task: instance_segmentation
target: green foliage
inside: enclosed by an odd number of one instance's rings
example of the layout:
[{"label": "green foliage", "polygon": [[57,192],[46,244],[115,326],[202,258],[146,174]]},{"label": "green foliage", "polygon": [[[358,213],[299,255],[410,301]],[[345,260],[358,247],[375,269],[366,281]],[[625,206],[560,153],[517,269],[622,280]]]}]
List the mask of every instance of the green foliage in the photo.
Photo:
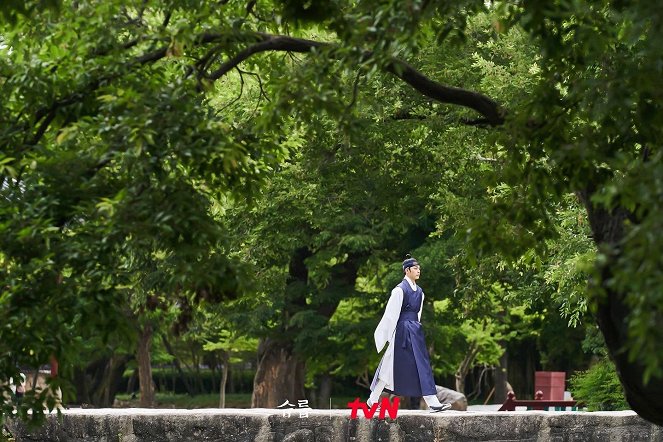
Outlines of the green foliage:
[{"label": "green foliage", "polygon": [[[118,1],[97,3],[65,1],[56,9],[37,9],[32,2],[12,12],[11,22],[0,25],[0,84],[5,98],[1,107],[0,156],[0,273],[3,284],[0,294],[0,315],[5,319],[0,334],[0,383],[17,374],[17,366],[38,367],[57,354],[64,370],[86,362],[77,344],[93,335],[102,348],[121,336],[130,336],[137,314],[142,321],[177,316],[186,323],[187,309],[202,299],[212,302],[234,297],[241,286],[241,270],[225,253],[229,233],[215,219],[220,203],[237,194],[247,196],[254,192],[266,171],[280,162],[290,148],[288,137],[262,135],[259,140],[253,127],[234,127],[233,112],[219,117],[215,103],[199,91],[195,80],[187,76],[183,51],[201,29],[195,25],[199,13],[218,25],[220,17],[209,5],[199,8],[182,1],[171,4]],[[144,66],[158,47],[165,47],[161,62]],[[28,398],[21,406],[23,410],[42,407]],[[185,57],[198,57],[194,48]],[[222,101],[224,93],[213,97]],[[3,415],[12,408],[2,407]]]},{"label": "green foliage", "polygon": [[[595,263],[594,278],[603,282],[592,286],[590,303],[596,306],[609,295],[623,297],[630,313],[625,317],[629,343],[617,351],[628,351],[629,361],[644,366],[644,378],[660,377],[663,372],[660,323],[662,312],[659,263],[660,236],[653,233],[660,229],[662,187],[659,179],[661,172],[659,102],[651,99],[659,92],[661,45],[661,13],[649,4],[558,2],[549,8],[540,8],[534,3],[511,9],[508,14],[511,24],[522,27],[533,36],[542,56],[541,81],[534,90],[536,98],[529,106],[518,109],[513,117],[514,125],[522,127],[529,122],[538,122],[526,130],[517,130],[518,139],[512,139],[509,160],[512,173],[509,183],[529,183],[517,196],[523,203],[523,225],[531,226],[541,222],[542,214],[549,213],[550,204],[566,190],[577,191],[583,195],[594,225],[595,240],[601,244]],[[609,214],[621,216],[616,222],[621,227],[617,231],[603,228],[609,220]]]},{"label": "green foliage", "polygon": [[12,23],[14,23],[22,17],[20,16],[29,16],[43,9],[50,9],[57,10],[60,5],[60,0],[5,0],[0,5],[0,22],[5,21]]},{"label": "green foliage", "polygon": [[[241,233],[240,256],[255,265],[259,290],[234,305],[237,326],[246,333],[293,342],[300,355],[306,359],[310,384],[318,373],[367,376],[366,367],[374,367],[378,361],[370,337],[392,287],[403,276],[396,262],[407,250],[415,254],[423,265],[422,283],[427,295],[424,317],[436,375],[454,374],[470,347],[478,347],[473,364],[496,364],[507,341],[535,336],[550,297],[555,296],[554,308],[563,308],[570,321],[578,323],[586,308],[580,287],[585,269],[567,264],[593,249],[588,240],[577,239],[578,233],[586,233],[586,224],[572,222],[581,210],[570,196],[558,205],[559,234],[568,244],[553,240],[546,246],[557,252],[545,262],[517,239],[518,251],[529,253],[515,265],[497,255],[478,256],[465,242],[465,233],[489,212],[492,195],[485,196],[484,187],[501,168],[505,150],[494,146],[494,135],[456,123],[467,111],[449,110],[422,97],[392,79],[372,74],[360,81],[370,93],[357,95],[354,105],[359,112],[352,124],[335,114],[340,110],[329,104],[319,103],[332,117],[342,119],[338,126],[328,119],[308,114],[300,130],[314,134],[276,176],[269,179],[263,196],[254,200],[250,211],[241,206],[229,210],[234,228]],[[419,46],[416,59],[422,68],[464,84],[487,90],[516,105],[527,100],[525,93],[536,81],[537,64],[524,33],[513,30],[493,41],[495,32],[489,16],[477,16],[464,30],[471,39],[451,53],[430,43]],[[295,284],[291,276],[292,261],[304,249],[306,276]],[[342,266],[358,266],[356,278],[336,288]],[[339,91],[350,89],[354,77],[342,74]],[[464,68],[468,56],[476,61],[479,71]],[[519,85],[521,93],[505,87],[506,78]],[[328,306],[336,309],[330,319],[320,313]],[[514,46],[523,49],[514,55]]]},{"label": "green foliage", "polygon": [[593,365],[586,371],[575,374],[569,381],[572,394],[574,399],[585,404],[589,411],[608,411],[629,409],[629,407],[625,399],[624,392],[615,369],[614,363],[606,358],[600,360]]}]

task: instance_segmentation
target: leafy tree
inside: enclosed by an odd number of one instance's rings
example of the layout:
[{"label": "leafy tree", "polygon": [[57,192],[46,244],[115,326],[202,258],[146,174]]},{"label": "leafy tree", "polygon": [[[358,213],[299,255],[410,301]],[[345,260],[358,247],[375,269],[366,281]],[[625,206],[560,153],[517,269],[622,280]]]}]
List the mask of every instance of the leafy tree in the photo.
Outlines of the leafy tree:
[{"label": "leafy tree", "polygon": [[522,209],[513,212],[519,225],[527,226],[532,241],[548,235],[551,203],[566,190],[577,192],[585,208],[592,237],[598,250],[590,287],[590,302],[624,387],[628,402],[642,417],[660,423],[663,414],[655,398],[663,393],[660,328],[656,326],[662,315],[657,264],[657,236],[652,236],[659,221],[660,186],[656,185],[660,158],[656,148],[658,105],[650,99],[658,88],[657,61],[660,57],[660,13],[649,5],[628,5],[606,2],[587,4],[559,2],[545,10],[534,4],[523,4],[509,10],[510,24],[521,26],[533,36],[542,56],[541,82],[535,91],[536,100],[529,106],[513,110],[512,126],[516,135],[508,145],[510,164],[504,180],[517,185],[519,191],[500,201],[497,207],[511,204]]},{"label": "leafy tree", "polygon": [[[431,343],[440,356],[434,357],[437,375],[453,373],[466,355],[450,355],[456,341],[482,341],[475,351],[469,352],[460,381],[474,364],[498,361],[506,335],[514,335],[501,317],[479,336],[477,330],[461,329],[462,322],[470,318],[480,322],[495,310],[504,311],[495,294],[488,304],[483,296],[473,303],[484,308],[472,313],[456,302],[452,313],[442,309],[429,311],[428,304],[452,295],[455,283],[447,261],[463,244],[452,233],[466,230],[472,210],[480,211],[482,198],[482,179],[492,168],[483,155],[490,150],[478,129],[454,125],[456,116],[442,112],[437,105],[412,94],[393,80],[370,75],[361,81],[371,93],[353,97],[358,116],[352,123],[341,117],[340,127],[309,114],[305,119],[314,135],[268,184],[265,193],[252,211],[240,206],[231,230],[239,231],[240,247],[247,262],[253,262],[263,283],[257,295],[241,303],[240,323],[249,325],[247,333],[255,333],[300,363],[297,368],[280,367],[281,372],[302,371],[304,360],[309,383],[317,376],[323,386],[331,375],[360,375],[359,382],[367,387],[371,376],[367,368],[378,364],[370,338],[377,318],[384,307],[384,296],[403,275],[396,263],[405,251],[412,250],[424,265],[427,306],[426,321],[434,337]],[[261,373],[278,373],[277,368],[259,369],[256,386],[276,396],[270,401],[254,403],[265,406],[302,394],[303,378],[278,376],[268,381],[261,380]],[[431,50],[421,56],[428,64],[442,56]],[[316,305],[324,300],[333,316],[322,314]],[[341,273],[352,262],[361,264],[350,274]],[[333,287],[340,276],[347,278],[341,291]],[[341,76],[343,87],[350,88],[355,79]],[[287,364],[282,360],[264,361],[270,367]],[[440,217],[438,234],[433,223],[434,217]],[[486,281],[482,281],[474,291],[484,291]],[[291,277],[295,258],[298,278]],[[287,382],[295,385],[279,391]],[[486,263],[486,268],[495,265],[494,260]],[[333,103],[326,107],[333,114]],[[429,237],[435,233],[443,239]]]},{"label": "leafy tree", "polygon": [[[356,286],[358,277],[365,275],[366,268],[383,265],[385,257],[400,256],[394,249],[407,250],[424,240],[432,227],[425,212],[426,189],[430,189],[434,180],[423,171],[432,164],[415,159],[422,152],[413,141],[418,132],[410,122],[401,122],[389,130],[378,130],[376,125],[362,124],[363,141],[361,145],[337,140],[333,126],[323,131],[309,144],[269,182],[262,197],[251,211],[239,206],[232,224],[238,233],[243,260],[253,265],[261,276],[257,293],[248,297],[236,308],[245,311],[240,317],[255,335],[263,338],[260,361],[254,391],[254,405],[273,406],[288,398],[303,398],[304,363],[308,358],[318,359],[319,368],[325,366],[326,358],[313,356],[325,354],[332,358],[341,351],[337,337],[344,333],[345,326],[338,322],[329,324],[341,301],[363,296]],[[282,372],[300,373],[299,377],[278,375]],[[338,369],[338,364],[330,363],[328,370]],[[275,373],[274,379],[261,376]],[[413,132],[407,135],[408,123]],[[413,217],[402,215],[409,210]]]},{"label": "leafy tree", "polygon": [[579,401],[585,403],[589,411],[608,411],[628,409],[628,405],[624,397],[624,393],[618,377],[613,363],[608,359],[603,359],[595,363],[589,370],[577,374],[570,379],[570,388],[574,398]]},{"label": "leafy tree", "polygon": [[[108,342],[116,331],[129,328],[124,307],[138,287],[143,297],[164,296],[179,303],[184,299],[217,301],[235,295],[239,284],[236,269],[223,253],[227,232],[221,230],[213,214],[216,201],[236,192],[249,193],[269,164],[280,159],[284,150],[277,141],[260,140],[261,150],[229,135],[230,126],[216,117],[215,110],[197,89],[195,79],[186,80],[186,64],[161,37],[145,37],[148,31],[170,36],[166,27],[172,15],[157,8],[149,12],[125,2],[88,3],[66,2],[57,10],[34,11],[33,17],[17,16],[15,23],[1,27],[1,86],[6,96],[1,111],[2,201],[1,210],[2,316],[8,318],[1,332],[0,380],[17,377],[18,366],[38,367],[54,353],[63,366],[83,364],[75,344],[87,336],[96,335]],[[28,397],[19,407],[23,416],[29,408],[41,410],[40,397]],[[145,66],[168,54],[172,62]],[[166,45],[160,56],[152,52],[154,45]]]},{"label": "leafy tree", "polygon": [[218,354],[222,371],[219,390],[219,408],[225,408],[226,385],[231,364],[246,360],[246,354],[255,354],[258,346],[257,339],[248,338],[232,331],[232,324],[227,320],[228,312],[217,306],[206,306],[207,308],[200,309],[195,322],[185,336],[195,342],[201,344],[204,351]]}]

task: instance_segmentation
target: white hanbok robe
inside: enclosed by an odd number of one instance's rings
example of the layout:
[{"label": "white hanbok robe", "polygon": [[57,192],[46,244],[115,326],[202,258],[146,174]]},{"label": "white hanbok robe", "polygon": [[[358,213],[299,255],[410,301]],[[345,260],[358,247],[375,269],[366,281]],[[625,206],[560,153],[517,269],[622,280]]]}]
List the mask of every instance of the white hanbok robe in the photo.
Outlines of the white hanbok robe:
[{"label": "white hanbok robe", "polygon": [[[376,348],[378,353],[382,350],[388,341],[389,345],[378,367],[376,375],[371,386],[372,391],[378,379],[385,382],[385,389],[394,391],[394,381],[393,377],[394,373],[394,347],[393,343],[395,336],[396,328],[401,311],[404,293],[400,287],[396,286],[392,291],[383,316],[374,333],[374,337]],[[407,277],[405,279],[409,283],[413,290],[416,290],[416,284]],[[422,300],[418,315],[420,321],[424,297],[422,293]]]}]

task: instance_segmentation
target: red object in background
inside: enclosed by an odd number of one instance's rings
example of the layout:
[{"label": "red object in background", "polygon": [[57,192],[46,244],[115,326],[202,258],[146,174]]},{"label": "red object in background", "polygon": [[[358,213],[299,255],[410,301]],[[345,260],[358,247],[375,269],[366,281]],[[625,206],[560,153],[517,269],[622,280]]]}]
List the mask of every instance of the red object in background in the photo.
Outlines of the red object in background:
[{"label": "red object in background", "polygon": [[541,371],[535,371],[535,383],[534,390],[539,391],[540,390],[543,394],[542,400],[564,400],[565,382],[565,372]]}]

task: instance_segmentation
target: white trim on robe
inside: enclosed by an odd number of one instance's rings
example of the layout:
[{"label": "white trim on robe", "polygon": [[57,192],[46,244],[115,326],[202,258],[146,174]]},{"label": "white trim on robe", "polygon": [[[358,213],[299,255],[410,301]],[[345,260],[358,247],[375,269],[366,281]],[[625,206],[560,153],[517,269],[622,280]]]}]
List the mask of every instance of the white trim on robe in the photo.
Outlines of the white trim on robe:
[{"label": "white trim on robe", "polygon": [[[378,354],[388,342],[389,344],[380,364],[379,372],[377,377],[385,382],[385,388],[394,391],[394,386],[393,375],[394,347],[393,343],[395,336],[396,327],[401,311],[404,293],[400,287],[396,286],[392,291],[383,316],[374,333],[374,338]],[[415,292],[417,287],[415,282],[406,277],[405,278]],[[423,304],[423,294],[422,301],[418,315],[420,321]]]}]

